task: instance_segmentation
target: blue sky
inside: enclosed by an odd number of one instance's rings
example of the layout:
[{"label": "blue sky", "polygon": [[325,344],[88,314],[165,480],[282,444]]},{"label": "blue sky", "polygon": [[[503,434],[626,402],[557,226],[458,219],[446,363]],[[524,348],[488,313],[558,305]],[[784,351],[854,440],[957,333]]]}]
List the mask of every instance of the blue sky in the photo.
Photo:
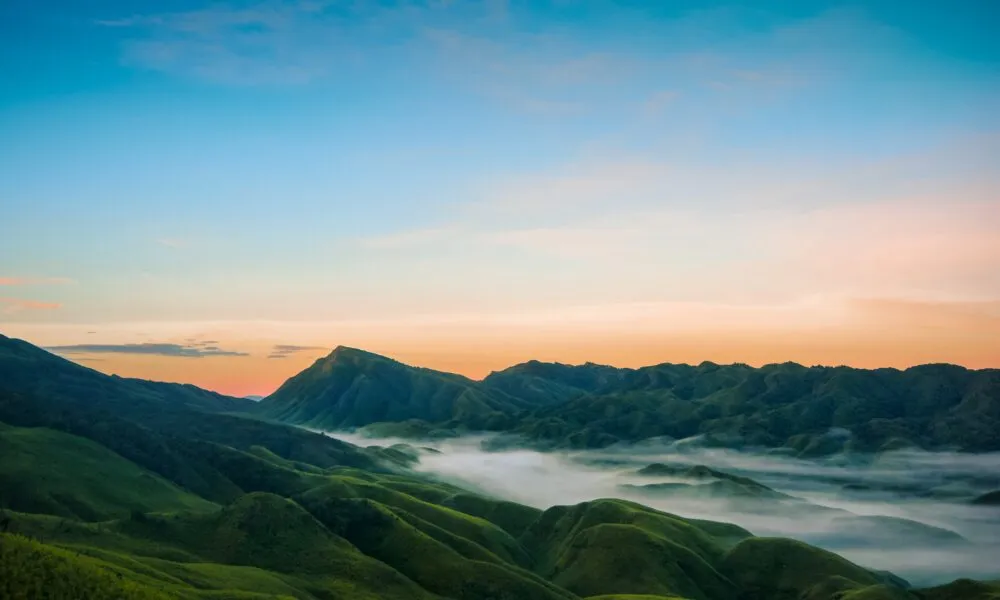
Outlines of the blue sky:
[{"label": "blue sky", "polygon": [[[333,345],[345,341],[457,366],[467,338],[492,339],[470,374],[537,351],[568,360],[565,315],[580,312],[603,333],[572,342],[572,347],[620,345],[639,329],[671,338],[714,339],[715,343],[606,356],[619,362],[738,357],[748,343],[715,336],[712,324],[734,318],[750,339],[772,339],[777,323],[797,323],[794,339],[759,358],[902,364],[924,359],[1000,365],[1000,349],[974,336],[994,326],[1000,293],[1000,245],[996,233],[1000,116],[1000,7],[994,2],[503,2],[344,2],[317,0],[246,2],[6,2],[0,7],[0,283],[0,330],[48,344],[174,343],[213,331],[243,349],[270,344]],[[862,330],[859,301],[970,309],[982,319],[952,342],[976,348],[975,353],[901,354],[896,345],[862,361],[866,340],[857,336],[819,354],[802,344],[823,326]],[[520,351],[503,354],[490,328],[514,319],[523,322]],[[885,335],[910,348],[906,322]],[[745,317],[749,309],[771,311],[773,318]]]}]

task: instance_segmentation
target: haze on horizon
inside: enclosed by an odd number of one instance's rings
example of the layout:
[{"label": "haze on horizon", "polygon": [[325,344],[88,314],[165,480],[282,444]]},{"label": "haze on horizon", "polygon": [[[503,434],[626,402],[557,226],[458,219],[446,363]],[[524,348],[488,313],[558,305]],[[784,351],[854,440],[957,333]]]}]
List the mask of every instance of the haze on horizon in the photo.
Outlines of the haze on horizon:
[{"label": "haze on horizon", "polygon": [[167,1],[147,10],[122,0],[46,4],[16,0],[0,7],[0,329],[104,372],[195,384],[233,394],[264,394],[338,344],[359,347],[410,363],[477,376],[529,359],[637,366],[665,362],[846,364],[865,368],[951,361],[974,368],[1000,367],[1000,39],[994,34],[1000,10],[996,2],[718,2],[706,0],[659,3],[556,0],[549,2],[342,2],[335,0]]}]

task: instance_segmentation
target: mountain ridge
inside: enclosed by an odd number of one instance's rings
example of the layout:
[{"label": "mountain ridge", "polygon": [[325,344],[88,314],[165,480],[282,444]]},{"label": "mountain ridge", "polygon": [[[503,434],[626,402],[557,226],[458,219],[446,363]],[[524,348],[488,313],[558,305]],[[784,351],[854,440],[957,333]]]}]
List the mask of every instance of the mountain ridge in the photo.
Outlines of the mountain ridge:
[{"label": "mountain ridge", "polygon": [[[820,548],[783,538],[760,538],[736,525],[680,517],[624,500],[600,499],[542,510],[478,494],[408,469],[388,450],[366,449],[296,428],[216,411],[228,405],[205,400],[193,386],[143,385],[83,368],[27,344],[0,339],[0,453],[0,597],[103,598],[230,598],[241,600],[268,598],[391,600],[407,598],[465,600],[577,600],[599,596],[629,598],[628,594],[706,600],[838,599],[848,592],[872,600],[979,600],[998,590],[992,584],[959,580],[932,597],[894,577],[874,572]],[[403,378],[404,390],[412,393],[415,383],[454,386],[456,381],[390,366],[390,373]]]},{"label": "mountain ridge", "polygon": [[[341,347],[297,375],[260,403],[257,414],[273,419],[325,429],[351,429],[386,423],[415,422],[412,432],[450,430],[512,432],[540,447],[598,447],[656,437],[708,436],[712,443],[791,448],[803,455],[823,455],[846,450],[875,451],[892,445],[977,451],[1000,450],[1000,435],[991,433],[990,424],[1000,425],[1000,369],[974,369],[943,363],[916,365],[905,369],[810,366],[787,362],[754,367],[741,363],[722,365],[706,361],[696,365],[665,363],[632,369],[589,363],[574,365],[530,360],[476,379],[410,365],[363,350]],[[838,440],[835,431],[848,431],[850,440]]]}]

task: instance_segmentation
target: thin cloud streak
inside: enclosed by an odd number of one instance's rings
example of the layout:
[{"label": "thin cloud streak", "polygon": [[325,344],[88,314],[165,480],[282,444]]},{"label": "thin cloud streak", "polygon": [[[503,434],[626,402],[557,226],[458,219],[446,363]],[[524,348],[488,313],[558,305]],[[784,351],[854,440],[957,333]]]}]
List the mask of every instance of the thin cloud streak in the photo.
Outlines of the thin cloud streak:
[{"label": "thin cloud streak", "polygon": [[283,344],[274,345],[267,357],[269,359],[285,359],[292,355],[305,352],[318,351],[327,352],[328,348],[320,346],[304,346]]},{"label": "thin cloud streak", "polygon": [[250,355],[244,352],[224,350],[217,347],[201,347],[168,343],[142,343],[140,344],[85,344],[54,346],[47,346],[46,349],[57,354],[130,354],[151,355],[186,358],[198,358],[220,356],[241,357]]}]

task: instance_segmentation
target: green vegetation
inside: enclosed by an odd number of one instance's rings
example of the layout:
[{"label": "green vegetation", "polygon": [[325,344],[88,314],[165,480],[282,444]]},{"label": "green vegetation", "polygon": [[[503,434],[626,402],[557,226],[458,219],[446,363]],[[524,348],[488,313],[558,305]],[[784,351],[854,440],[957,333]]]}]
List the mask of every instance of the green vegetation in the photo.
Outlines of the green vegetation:
[{"label": "green vegetation", "polygon": [[673,482],[641,485],[625,484],[620,487],[630,491],[657,496],[667,495],[694,498],[742,498],[780,500],[791,499],[788,495],[776,491],[751,479],[716,470],[703,465],[669,465],[661,463],[653,463],[638,470],[636,474],[645,477],[667,477],[688,480],[693,483]]},{"label": "green vegetation", "polygon": [[123,577],[121,573],[107,569],[100,562],[35,542],[19,536],[0,534],[0,598],[44,598],[72,600],[82,598],[97,600],[166,600],[167,596]]},{"label": "green vegetation", "polygon": [[826,584],[832,578],[841,583],[853,587],[876,585],[882,582],[875,574],[832,553],[793,540],[772,538],[749,538],[742,541],[726,554],[722,569],[730,574],[746,600],[793,600],[810,593],[813,588]]},{"label": "green vegetation", "polygon": [[406,366],[390,359],[350,348],[339,348],[292,379],[250,410],[268,418],[329,429],[358,428],[370,435],[416,439],[450,436],[464,430],[506,431],[537,447],[599,448],[618,442],[665,436],[678,439],[701,435],[708,445],[786,447],[803,456],[818,456],[847,451],[874,452],[908,447],[957,448],[968,451],[1000,451],[1000,369],[970,370],[951,365],[925,365],[900,371],[893,369],[864,370],[845,367],[806,367],[792,363],[768,365],[758,369],[739,364],[724,366],[706,363],[697,366],[665,364],[636,369],[623,369],[591,364],[574,366],[533,361],[492,374],[480,383],[450,374]]},{"label": "green vegetation", "polygon": [[915,591],[915,596],[921,600],[1000,600],[1000,582],[983,582],[961,579],[949,584],[925,590]]},{"label": "green vegetation", "polygon": [[380,430],[379,434],[418,437],[430,436],[431,430],[419,421],[438,423],[456,420],[469,427],[491,429],[505,422],[505,411],[523,403],[517,400],[480,390],[476,382],[460,376],[426,369],[410,367],[384,357],[351,348],[339,347],[290,380],[255,407],[259,414],[269,418],[328,429],[341,429],[388,422],[410,422],[397,428]]},{"label": "green vegetation", "polygon": [[0,486],[4,505],[18,511],[45,513],[85,520],[99,520],[128,515],[131,511],[210,510],[214,505],[131,463],[97,443],[75,436],[43,428],[30,429],[0,426]]},{"label": "green vegetation", "polygon": [[586,598],[586,600],[687,600],[676,596],[639,595],[627,594],[614,594],[610,595],[594,596]]},{"label": "green vegetation", "polygon": [[972,500],[972,503],[977,505],[992,506],[1000,506],[1000,490],[993,490],[995,491],[988,492],[981,495]]},{"label": "green vegetation", "polygon": [[453,429],[442,428],[436,425],[420,419],[409,419],[404,421],[392,422],[378,422],[367,425],[358,429],[358,433],[364,436],[375,438],[397,438],[415,440],[447,439],[456,437],[461,434]]},{"label": "green vegetation", "polygon": [[[0,598],[251,599],[267,598],[389,600],[791,600],[994,600],[998,591],[993,584],[965,581],[929,590],[908,590],[898,579],[872,572],[833,554],[792,540],[756,538],[736,525],[684,518],[620,500],[600,500],[542,510],[476,494],[423,476],[407,468],[423,451],[408,445],[363,449],[317,434],[229,413],[242,403],[188,387],[111,378],[67,362],[21,342],[0,339]],[[356,392],[387,389],[364,381],[387,369],[415,406],[434,396],[465,415],[489,415],[495,409],[463,380],[431,372],[409,379],[403,366],[390,362],[349,383]],[[569,389],[596,389],[624,376],[619,370],[590,366],[563,385],[544,385],[540,378],[549,372],[574,373],[571,367],[550,369],[533,365],[531,384],[538,405],[565,400]],[[680,473],[704,486],[719,484],[756,489],[754,481],[702,467],[686,467]],[[369,361],[368,356],[341,350],[333,360]],[[443,380],[454,393],[437,396],[429,391]],[[672,467],[661,465],[652,471],[677,475]],[[943,539],[947,532],[920,531]]]}]

